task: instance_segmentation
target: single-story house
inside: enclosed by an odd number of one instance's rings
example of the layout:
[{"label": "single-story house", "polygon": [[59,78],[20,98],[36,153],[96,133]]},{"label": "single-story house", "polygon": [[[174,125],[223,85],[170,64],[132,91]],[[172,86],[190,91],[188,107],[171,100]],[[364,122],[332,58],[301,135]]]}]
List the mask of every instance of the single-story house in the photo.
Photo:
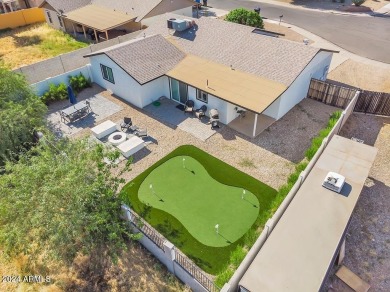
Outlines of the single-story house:
[{"label": "single-story house", "polygon": [[47,23],[53,27],[76,35],[78,33],[87,38],[87,35],[98,42],[100,39],[105,40],[115,37],[121,34],[137,31],[142,28],[142,20],[161,14],[189,7],[194,3],[190,0],[109,0],[44,0],[39,7],[44,8]]},{"label": "single-story house", "polygon": [[[219,111],[220,121],[248,136],[256,136],[272,123],[282,117],[306,96],[311,78],[326,79],[333,52],[278,38],[254,33],[252,27],[232,23],[217,19],[205,18],[185,20],[184,28],[171,29],[171,22],[184,23],[180,15],[162,15],[136,39],[89,54],[92,76],[95,82],[137,107],[142,108],[163,96],[167,97],[178,103],[183,104],[188,100],[193,100],[198,109],[204,104],[210,109],[214,108]],[[246,110],[245,119],[238,114]]]}]

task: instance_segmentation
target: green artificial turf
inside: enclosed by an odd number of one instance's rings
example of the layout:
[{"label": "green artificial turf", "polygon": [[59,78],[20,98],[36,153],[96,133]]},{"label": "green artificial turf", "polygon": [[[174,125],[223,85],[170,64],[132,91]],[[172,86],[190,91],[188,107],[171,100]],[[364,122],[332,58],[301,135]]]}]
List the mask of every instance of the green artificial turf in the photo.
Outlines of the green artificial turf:
[{"label": "green artificial turf", "polygon": [[[122,189],[121,196],[124,202],[160,232],[205,271],[214,275],[223,270],[229,263],[231,253],[240,245],[244,245],[253,235],[253,229],[263,227],[270,215],[270,205],[277,192],[272,188],[197,148],[190,145],[185,145],[179,147],[139,175]],[[191,196],[181,202],[174,196],[181,187],[186,190],[191,189]],[[207,180],[202,187],[201,193],[196,194],[192,189],[197,188],[198,180],[189,179],[187,175],[196,176],[198,171],[201,186],[203,184],[201,178]],[[186,159],[185,163],[187,174],[176,171],[172,174],[168,168],[183,167],[182,161],[183,155]],[[241,203],[246,203],[249,207],[248,212],[257,214],[255,221],[251,223],[251,215],[246,214]],[[223,215],[224,210],[216,210],[216,206],[222,207],[228,205],[227,212],[232,212],[231,220]],[[220,224],[220,233],[228,240],[222,240],[216,236],[214,227],[216,223]],[[161,199],[170,207],[165,210],[157,208],[164,203],[157,201]],[[208,214],[203,211],[193,211],[194,206],[200,207],[204,210],[214,210]],[[227,190],[226,198],[222,199],[220,188]],[[196,220],[205,220],[210,223],[204,223],[203,230]],[[245,198],[250,202],[241,199],[242,189],[246,190]],[[180,210],[174,210],[174,203],[180,204]],[[209,191],[215,188],[219,191],[214,195]],[[201,198],[198,202],[194,203],[193,196]],[[149,186],[151,182],[153,186],[154,196]],[[246,233],[239,237],[244,228]],[[167,191],[171,185],[172,193]],[[186,181],[179,182],[184,176]],[[229,230],[228,237],[224,234]],[[240,220],[240,215],[246,218]],[[193,228],[192,224],[199,226]],[[204,171],[205,169],[211,178]]]},{"label": "green artificial turf", "polygon": [[[212,178],[201,164],[191,156],[176,156],[163,163],[149,174],[142,183],[139,189],[138,196],[141,202],[169,213],[181,222],[191,235],[201,243],[208,246],[218,247],[227,246],[241,238],[255,222],[259,212],[259,202],[256,196],[250,192],[239,188],[223,184]],[[218,234],[215,227],[218,223]]]}]

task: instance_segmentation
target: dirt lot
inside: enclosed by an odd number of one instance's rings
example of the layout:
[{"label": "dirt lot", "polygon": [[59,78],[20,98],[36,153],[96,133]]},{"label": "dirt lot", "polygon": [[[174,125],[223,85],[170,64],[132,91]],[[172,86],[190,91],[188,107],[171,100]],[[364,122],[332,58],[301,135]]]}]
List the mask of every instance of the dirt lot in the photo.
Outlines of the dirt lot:
[{"label": "dirt lot", "polygon": [[[347,233],[346,242],[346,256],[343,264],[372,286],[370,291],[390,291],[390,175],[390,118],[386,118],[359,114],[353,114],[343,128],[340,134],[345,137],[349,138],[354,137],[364,140],[364,143],[378,148],[378,153],[355,210],[353,214],[350,227]],[[329,291],[353,291],[339,279],[332,275],[328,283]]]},{"label": "dirt lot", "polygon": [[2,276],[9,275],[37,275],[48,276],[52,279],[50,284],[19,283],[20,284],[0,282],[0,291],[4,292],[23,291],[43,291],[48,292],[67,291],[88,292],[92,291],[96,292],[103,291],[133,291],[137,292],[150,291],[162,291],[166,292],[187,291],[191,291],[175,277],[167,271],[165,267],[152,255],[138,243],[130,243],[127,250],[119,259],[118,263],[114,264],[104,252],[96,251],[91,257],[81,256],[76,259],[71,269],[66,269],[62,267],[50,266],[50,271],[46,267],[36,267],[32,270],[26,269],[26,260],[22,257],[11,262],[7,262],[0,253],[0,273]]},{"label": "dirt lot", "polygon": [[386,69],[384,66],[384,68],[357,62],[349,59],[340,65],[328,74],[328,79],[348,84],[355,87],[367,90],[383,92],[387,92],[390,93],[390,68]]},{"label": "dirt lot", "polygon": [[4,62],[4,65],[13,69],[40,61],[87,46],[89,44],[77,41],[67,34],[49,27],[45,22],[41,24],[36,24],[23,27],[4,32],[0,32],[0,64]]}]

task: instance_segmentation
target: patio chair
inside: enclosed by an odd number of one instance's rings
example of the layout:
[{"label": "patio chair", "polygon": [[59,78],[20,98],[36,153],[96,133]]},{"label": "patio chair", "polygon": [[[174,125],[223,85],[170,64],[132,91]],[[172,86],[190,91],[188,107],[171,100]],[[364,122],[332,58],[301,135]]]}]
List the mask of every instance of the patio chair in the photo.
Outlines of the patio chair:
[{"label": "patio chair", "polygon": [[70,122],[70,120],[69,116],[67,116],[64,112],[60,111],[61,122],[66,123],[67,121]]},{"label": "patio chair", "polygon": [[184,114],[185,113],[189,113],[193,114],[194,110],[194,101],[190,100],[187,100],[185,104]]},{"label": "patio chair", "polygon": [[138,129],[134,132],[136,136],[137,136],[141,138],[146,137],[148,137],[147,130],[148,129],[142,129],[140,128]]},{"label": "patio chair", "polygon": [[86,99],[86,104],[88,108],[89,112],[92,112],[92,109],[89,101],[87,100]]},{"label": "patio chair", "polygon": [[200,119],[205,116],[206,110],[207,112],[207,107],[206,105],[202,105],[201,108],[200,108],[196,110],[195,109],[195,114],[198,119]]},{"label": "patio chair", "polygon": [[125,117],[124,117],[123,121],[120,126],[122,131],[124,131],[125,128],[126,130],[126,131],[132,126],[132,122],[131,118]]}]

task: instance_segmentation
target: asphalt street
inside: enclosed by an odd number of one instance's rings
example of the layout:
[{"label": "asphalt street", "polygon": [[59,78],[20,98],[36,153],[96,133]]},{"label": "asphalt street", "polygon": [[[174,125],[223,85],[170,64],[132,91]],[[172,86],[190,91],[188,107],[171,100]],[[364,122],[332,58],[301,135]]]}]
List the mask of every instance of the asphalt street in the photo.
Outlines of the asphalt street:
[{"label": "asphalt street", "polygon": [[270,19],[279,20],[279,16],[283,15],[282,21],[295,25],[311,32],[335,44],[344,49],[361,56],[390,64],[390,17],[370,16],[361,16],[337,14],[285,7],[258,2],[239,0],[209,0],[207,5],[220,9],[229,10],[240,7],[252,9],[256,7],[260,7],[262,16]]}]

